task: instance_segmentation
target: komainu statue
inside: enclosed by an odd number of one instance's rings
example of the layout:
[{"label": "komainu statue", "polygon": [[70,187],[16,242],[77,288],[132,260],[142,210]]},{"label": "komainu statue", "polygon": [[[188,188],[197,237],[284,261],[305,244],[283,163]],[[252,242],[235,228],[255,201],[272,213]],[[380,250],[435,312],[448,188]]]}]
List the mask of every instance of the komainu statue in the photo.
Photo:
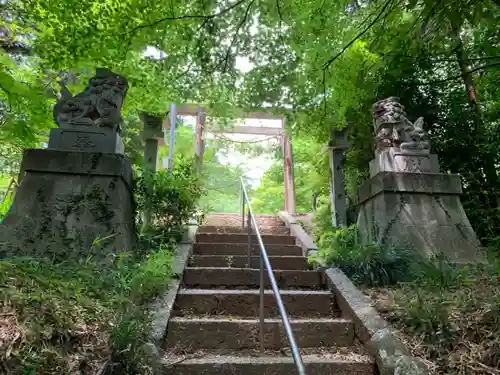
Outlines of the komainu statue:
[{"label": "komainu statue", "polygon": [[87,86],[84,91],[74,96],[69,91],[64,84],[61,84],[61,95],[56,104],[53,111],[55,121],[61,128],[65,128],[77,126],[86,126],[107,127],[119,132],[121,119],[121,110],[128,88],[128,82],[125,78],[105,68],[97,68],[95,76],[90,78]]},{"label": "komainu statue", "polygon": [[375,132],[376,154],[388,148],[398,148],[402,150],[410,150],[428,153],[430,152],[430,146],[428,133],[423,128],[424,119],[421,117],[413,124],[407,119],[404,106],[399,103],[399,98],[395,97],[389,97],[389,98],[376,102],[373,106],[372,110]]}]

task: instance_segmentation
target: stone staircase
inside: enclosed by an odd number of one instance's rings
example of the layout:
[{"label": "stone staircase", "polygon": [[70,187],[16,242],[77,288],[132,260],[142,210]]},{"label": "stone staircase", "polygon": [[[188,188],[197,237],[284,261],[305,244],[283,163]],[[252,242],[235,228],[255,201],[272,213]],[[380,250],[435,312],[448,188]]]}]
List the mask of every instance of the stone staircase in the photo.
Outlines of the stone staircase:
[{"label": "stone staircase", "polygon": [[[245,268],[247,261],[247,233],[240,226],[230,226],[217,226],[209,225],[200,227],[193,250],[193,254],[185,271],[168,326],[165,344],[166,356],[163,374],[190,375],[231,375],[236,374],[289,375],[297,373],[282,324],[280,315],[267,276],[265,296],[265,354],[260,354],[259,305],[259,245],[254,245],[251,268]],[[343,316],[336,303],[334,295],[325,287],[321,273],[310,269],[300,247],[295,245],[295,238],[289,235],[288,230],[277,218],[258,217],[259,225],[274,272],[308,375],[376,375],[376,367],[373,359],[364,353],[362,345],[358,343],[355,337],[353,322]],[[252,244],[258,244],[255,237]]]}]

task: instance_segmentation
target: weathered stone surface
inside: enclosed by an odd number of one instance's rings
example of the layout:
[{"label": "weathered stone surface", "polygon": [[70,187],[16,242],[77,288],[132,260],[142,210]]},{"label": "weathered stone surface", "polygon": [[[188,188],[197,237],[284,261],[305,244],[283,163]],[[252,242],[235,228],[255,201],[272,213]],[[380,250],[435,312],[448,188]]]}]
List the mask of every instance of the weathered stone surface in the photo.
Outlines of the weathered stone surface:
[{"label": "weathered stone surface", "polygon": [[382,152],[389,148],[396,148],[400,150],[406,150],[417,151],[423,154],[430,152],[429,136],[423,128],[424,119],[421,116],[413,125],[406,117],[404,106],[399,103],[399,98],[395,97],[391,97],[377,102],[373,106],[372,113],[375,131],[375,140],[376,146],[375,153]]},{"label": "weathered stone surface", "polygon": [[124,144],[119,134],[114,130],[109,128],[85,127],[80,127],[58,128],[51,129],[49,138],[48,149],[68,151],[90,152],[95,153],[111,153],[124,154]]},{"label": "weathered stone surface", "polygon": [[[248,244],[216,243],[196,243],[194,249],[194,254],[201,255],[245,255],[248,251]],[[268,256],[302,256],[302,250],[299,246],[291,245],[266,245],[266,249]],[[257,256],[260,252],[260,246],[256,243],[252,242],[252,254]]]},{"label": "weathered stone surface", "polygon": [[23,159],[24,175],[11,208],[0,226],[0,250],[3,257],[10,254],[43,255],[59,261],[74,258],[86,258],[90,256],[98,259],[111,261],[114,253],[132,250],[135,243],[135,236],[133,202],[131,187],[132,173],[130,165],[120,154],[101,154],[46,150],[26,150]]},{"label": "weathered stone surface", "polygon": [[350,317],[353,321],[356,335],[366,347],[368,351],[376,360],[380,375],[430,375],[429,371],[423,362],[411,356],[408,350],[401,340],[395,337],[389,324],[383,319],[379,315],[371,305],[371,300],[358,289],[354,285],[342,271],[336,268],[331,268],[325,271],[328,286],[335,292],[337,302],[344,316]]},{"label": "weathered stone surface", "polygon": [[355,327],[356,334],[360,340],[364,343],[368,342],[374,333],[379,330],[388,327],[388,323],[382,319],[371,305],[370,299],[361,292],[339,268],[330,268],[325,271],[327,284],[331,290],[335,293],[337,303],[341,310],[344,317],[348,317],[353,320]]},{"label": "weathered stone surface", "polygon": [[[197,235],[197,242],[202,243],[235,243],[242,244],[240,243],[248,244],[248,234],[229,234],[207,233],[201,233]],[[280,244],[289,245],[295,245],[295,240],[292,236],[284,235],[278,235],[261,235],[264,244],[267,245],[273,244],[274,245]],[[257,236],[252,234],[251,239],[252,243],[257,243]]]},{"label": "weathered stone surface", "polygon": [[349,131],[352,125],[350,123],[349,126],[341,130],[335,129],[332,130],[328,144],[329,163],[330,173],[330,196],[332,224],[334,227],[345,226],[347,225],[346,207],[346,199],[344,181],[344,173],[345,153],[349,147],[348,136]]},{"label": "weathered stone surface", "polygon": [[144,112],[140,112],[140,117],[143,123],[143,128],[142,137],[145,143],[144,152],[144,162],[146,167],[150,170],[154,171],[158,170],[157,164],[158,158],[158,149],[159,143],[158,139],[164,137],[163,130],[162,131],[163,118],[149,114]]},{"label": "weathered stone surface", "polygon": [[[220,233],[218,234],[224,233],[228,234],[233,233],[242,233],[247,234],[247,228],[241,228],[241,221],[239,226],[222,226],[204,225],[199,228],[199,233]],[[271,233],[274,234],[289,235],[289,229],[284,226],[276,226],[272,227],[260,227],[259,230],[261,234],[267,234]],[[212,222],[215,221],[212,217]]]},{"label": "weathered stone surface", "polygon": [[151,305],[149,310],[151,317],[151,328],[150,339],[156,348],[160,348],[164,340],[169,319],[172,315],[174,304],[179,288],[181,281],[181,276],[188,262],[189,257],[192,251],[192,246],[199,226],[192,224],[188,226],[183,239],[175,251],[172,264],[172,274],[176,276],[171,279],[166,293],[155,300]]},{"label": "weathered stone surface", "polygon": [[121,177],[128,186],[132,186],[132,170],[129,162],[121,155],[103,155],[99,153],[89,153],[36,149],[30,149],[25,151],[22,163],[22,170],[25,172],[32,172],[54,174],[69,174],[89,176],[100,176],[113,177],[117,176]]},{"label": "weathered stone surface", "polygon": [[394,172],[417,173],[439,173],[439,165],[438,158],[436,154],[423,153],[418,151],[408,151],[397,148],[387,148],[380,152],[375,154],[375,158],[370,163],[370,176],[373,177],[382,172]]},{"label": "weathered stone surface", "polygon": [[367,242],[376,241],[386,244],[403,247],[410,247],[423,256],[430,256],[443,253],[453,262],[464,263],[482,261],[483,257],[480,249],[480,245],[462,206],[458,195],[461,191],[459,176],[455,175],[435,174],[391,173],[381,173],[367,181],[358,189],[358,197],[361,204],[357,223],[363,240]]},{"label": "weathered stone surface", "polygon": [[104,68],[97,68],[95,76],[89,79],[88,84],[84,91],[74,96],[69,91],[63,84],[62,86],[61,95],[58,99],[53,111],[55,121],[61,128],[82,127],[102,127],[111,129],[118,132],[121,119],[121,115],[120,111],[126,96],[128,85],[126,78]]},{"label": "weathered stone surface", "polygon": [[296,244],[302,247],[302,255],[308,256],[310,251],[314,251],[317,250],[317,246],[312,240],[301,225],[297,223],[296,219],[288,213],[280,210],[279,217],[290,230],[291,235],[295,237]]},{"label": "weathered stone surface", "polygon": [[[203,223],[203,226],[222,227],[233,227],[237,230],[242,227],[242,217],[241,213],[230,214],[224,213],[210,213],[207,214]],[[280,232],[283,228],[283,223],[276,216],[272,215],[254,215],[261,234],[266,233],[275,233],[276,230]],[[246,226],[246,220],[245,222],[245,228]]]},{"label": "weathered stone surface", "polygon": [[[243,255],[238,255],[234,256],[230,255],[193,255],[190,259],[189,265],[193,267],[220,267],[243,268],[247,266],[248,261],[248,257]],[[278,270],[282,269],[295,270],[307,270],[311,268],[306,257],[300,256],[270,256],[269,258],[272,268]],[[250,262],[251,268],[260,268],[260,256],[252,256]]]},{"label": "weathered stone surface", "polygon": [[151,171],[157,171],[158,169],[158,140],[156,139],[146,139],[145,141],[144,154],[144,163],[145,167]]},{"label": "weathered stone surface", "polygon": [[[216,268],[195,268],[189,267],[185,269],[183,280],[185,286],[201,288],[208,288],[225,286],[226,287],[256,287],[260,286],[260,269],[239,268],[228,268],[224,269]],[[284,270],[274,270],[274,274],[279,288],[320,288],[323,284],[321,272],[311,271]],[[265,282],[265,286],[270,288],[270,283],[266,273]]]},{"label": "weathered stone surface", "polygon": [[[235,349],[258,348],[260,344],[259,337],[259,321],[255,319],[228,319],[190,318],[177,317],[170,319],[166,341],[167,347],[179,349],[184,348],[195,349]],[[354,333],[352,327],[352,322],[342,319],[292,319],[290,323],[295,337],[299,346],[303,348],[326,346],[346,346],[352,344],[354,339]],[[270,349],[280,349],[289,345],[280,319],[266,319],[264,326],[264,347]]]},{"label": "weathered stone surface", "polygon": [[376,175],[363,183],[357,190],[357,203],[360,204],[368,200],[381,193],[419,193],[430,195],[460,195],[462,191],[460,176],[453,174],[425,174],[384,172]]},{"label": "weathered stone surface", "polygon": [[[169,358],[164,370],[161,374],[170,375],[255,375],[259,374],[272,375],[288,375],[297,373],[296,366],[291,357],[279,357],[275,356],[263,357],[251,356],[247,357],[231,356],[213,356],[204,354],[201,358],[195,357],[187,359],[183,357],[173,358]],[[374,364],[370,358],[366,356],[342,356],[342,355],[327,357],[323,355],[303,355],[303,360],[305,365],[305,369],[308,375],[376,375],[376,370]],[[174,364],[169,366],[170,362]]]},{"label": "weathered stone surface", "polygon": [[[260,297],[259,290],[224,290],[184,289],[179,291],[175,305],[174,316],[199,315],[226,315],[242,317],[254,317],[259,315]],[[333,317],[337,312],[333,296],[330,291],[310,291],[282,290],[281,295],[288,315],[292,317]],[[275,297],[272,290],[265,290],[264,301],[265,317],[280,317]]]},{"label": "weathered stone surface", "polygon": [[380,375],[430,375],[430,372],[426,365],[420,360],[411,356],[404,344],[394,336],[390,329],[386,329],[377,330],[373,335],[370,341],[367,342],[367,348],[371,355],[375,356],[379,369]]}]

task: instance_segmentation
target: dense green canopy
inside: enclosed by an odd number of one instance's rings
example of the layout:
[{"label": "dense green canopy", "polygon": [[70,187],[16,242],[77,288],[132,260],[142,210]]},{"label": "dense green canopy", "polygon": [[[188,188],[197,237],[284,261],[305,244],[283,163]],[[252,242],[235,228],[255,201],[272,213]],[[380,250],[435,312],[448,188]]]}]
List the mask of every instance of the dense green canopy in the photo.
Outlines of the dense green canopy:
[{"label": "dense green canopy", "polygon": [[[98,66],[105,66],[128,77],[131,85],[124,110],[125,115],[135,116],[137,109],[163,114],[171,103],[194,102],[210,106],[216,114],[229,115],[234,106],[247,109],[266,106],[277,113],[287,108],[287,125],[295,138],[315,146],[297,146],[297,150],[320,150],[332,127],[343,127],[351,120],[353,128],[347,162],[349,192],[365,177],[372,151],[370,107],[373,102],[387,96],[400,96],[411,120],[424,116],[443,170],[462,173],[465,189],[464,206],[482,237],[499,228],[498,203],[500,199],[498,169],[500,95],[498,82],[500,75],[500,7],[497,0],[467,0],[458,2],[450,0],[227,0],[221,1],[95,0],[8,0],[1,3],[0,44],[0,140],[3,155],[14,155],[4,145],[20,149],[45,139],[47,129],[52,126],[51,111],[59,81],[69,82],[71,90],[78,90]],[[304,170],[312,173],[302,178],[298,172],[297,191],[307,191],[306,186],[315,185],[324,192],[327,182],[325,168],[324,155],[318,152],[304,161]],[[242,71],[240,61],[246,61],[251,64]]]}]

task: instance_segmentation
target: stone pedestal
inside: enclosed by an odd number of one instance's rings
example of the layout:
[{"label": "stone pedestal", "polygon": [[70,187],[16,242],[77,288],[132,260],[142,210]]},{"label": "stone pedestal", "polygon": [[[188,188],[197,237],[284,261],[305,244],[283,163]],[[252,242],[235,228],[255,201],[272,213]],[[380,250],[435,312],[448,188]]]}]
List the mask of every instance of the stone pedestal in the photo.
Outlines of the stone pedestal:
[{"label": "stone pedestal", "polygon": [[48,149],[72,151],[99,153],[109,153],[124,154],[124,147],[123,142],[120,136],[115,130],[107,128],[102,128],[86,126],[74,126],[76,127],[58,128],[51,128]]},{"label": "stone pedestal", "polygon": [[375,154],[375,158],[370,163],[370,176],[374,176],[380,172],[398,172],[421,173],[439,173],[439,164],[437,155],[427,152],[419,150],[403,150],[399,148],[391,147]]},{"label": "stone pedestal", "polygon": [[420,254],[428,257],[442,253],[453,262],[461,264],[482,261],[483,257],[480,250],[480,245],[461,204],[459,196],[462,192],[460,177],[455,175],[432,173],[388,172],[382,171],[363,183],[358,190],[357,197],[360,207],[357,224],[363,241],[367,242],[372,241],[389,245],[412,248]]},{"label": "stone pedestal", "polygon": [[[15,197],[14,203],[0,226],[0,257],[11,255],[43,255],[53,260],[62,261],[90,257],[104,261],[112,261],[114,253],[131,251],[135,244],[134,211],[132,193],[132,172],[130,164],[122,155],[107,153],[73,152],[69,151],[32,149],[26,151],[23,158],[24,177]],[[61,142],[69,140],[63,135]]]}]

